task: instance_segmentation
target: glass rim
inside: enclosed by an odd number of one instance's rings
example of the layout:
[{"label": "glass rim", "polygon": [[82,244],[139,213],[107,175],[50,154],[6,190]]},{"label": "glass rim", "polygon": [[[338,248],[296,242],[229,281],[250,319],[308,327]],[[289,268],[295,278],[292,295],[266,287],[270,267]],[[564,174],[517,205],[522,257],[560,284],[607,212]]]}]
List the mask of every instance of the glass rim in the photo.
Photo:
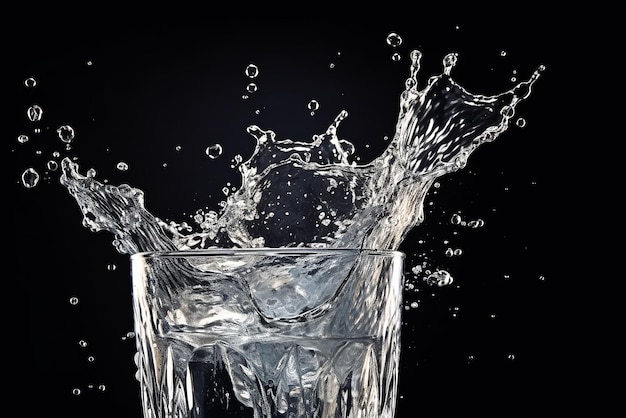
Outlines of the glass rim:
[{"label": "glass rim", "polygon": [[144,259],[149,258],[195,257],[210,256],[225,256],[258,255],[263,254],[281,256],[308,255],[326,255],[335,253],[351,254],[362,254],[376,256],[388,256],[405,258],[407,254],[398,250],[386,250],[351,248],[323,248],[301,247],[252,247],[250,248],[218,248],[179,250],[156,251],[147,251],[135,253],[131,255],[131,259],[138,258]]}]

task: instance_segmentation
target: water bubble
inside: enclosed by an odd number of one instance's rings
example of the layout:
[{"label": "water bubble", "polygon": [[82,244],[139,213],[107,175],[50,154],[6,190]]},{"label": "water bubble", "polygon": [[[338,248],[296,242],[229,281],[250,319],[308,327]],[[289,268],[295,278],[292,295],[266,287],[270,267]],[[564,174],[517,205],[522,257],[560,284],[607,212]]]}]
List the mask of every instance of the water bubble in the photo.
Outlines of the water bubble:
[{"label": "water bubble", "polygon": [[68,144],[73,140],[75,136],[75,132],[73,128],[69,125],[63,125],[58,128],[56,132],[61,141]]},{"label": "water bubble", "polygon": [[246,90],[249,93],[254,93],[256,92],[258,88],[256,84],[255,83],[251,83],[247,85]]},{"label": "water bubble", "polygon": [[27,136],[28,135],[22,134],[17,137],[18,142],[23,144],[29,141],[29,137]]},{"label": "water bubble", "polygon": [[126,171],[129,169],[129,165],[125,162],[121,161],[117,163],[116,168],[121,171]]},{"label": "water bubble", "polygon": [[206,155],[210,157],[208,158],[215,159],[217,158],[222,154],[223,150],[222,146],[219,144],[215,144],[207,147],[205,151]]},{"label": "water bubble", "polygon": [[248,65],[245,70],[245,75],[250,78],[255,78],[258,76],[259,72],[259,71],[258,67],[254,64],[253,65],[252,63]]},{"label": "water bubble", "polygon": [[32,77],[28,77],[30,78],[25,79],[24,83],[26,87],[31,88],[36,86],[37,85],[37,81]]},{"label": "water bubble", "polygon": [[69,303],[74,306],[78,304],[79,302],[79,298],[74,296],[69,298]]},{"label": "water bubble", "polygon": [[515,123],[517,124],[515,125],[521,128],[525,126],[526,126],[526,121],[525,119],[520,117],[520,118],[517,119]]},{"label": "water bubble", "polygon": [[395,32],[390,32],[387,36],[386,40],[387,44],[395,48],[396,47],[400,46],[402,44],[403,40],[399,34]]},{"label": "water bubble", "polygon": [[35,104],[36,105],[33,105],[28,108],[26,113],[29,120],[33,122],[37,122],[41,120],[43,114],[43,110],[40,106]]},{"label": "water bubble", "polygon": [[40,179],[40,175],[39,174],[34,168],[30,167],[25,170],[24,171],[21,176],[21,180],[24,187],[28,188],[32,188],[36,186],[38,183]]},{"label": "water bubble", "polygon": [[441,287],[449,285],[453,282],[453,278],[450,273],[444,270],[436,270],[436,271],[427,276],[424,280],[426,281],[428,285]]}]

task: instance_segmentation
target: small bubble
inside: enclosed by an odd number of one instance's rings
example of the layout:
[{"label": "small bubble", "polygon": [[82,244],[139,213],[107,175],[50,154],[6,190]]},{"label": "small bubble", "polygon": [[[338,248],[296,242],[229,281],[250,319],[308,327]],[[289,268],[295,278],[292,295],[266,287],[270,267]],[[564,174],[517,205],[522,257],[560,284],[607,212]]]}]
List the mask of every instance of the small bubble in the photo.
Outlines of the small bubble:
[{"label": "small bubble", "polygon": [[401,55],[400,53],[396,52],[394,52],[391,56],[392,61],[396,62],[401,61],[402,56]]},{"label": "small bubble", "polygon": [[93,61],[92,60],[88,60],[86,64],[88,65],[86,66],[91,66],[93,65]]},{"label": "small bubble", "polygon": [[32,188],[35,187],[38,183],[40,179],[40,175],[39,174],[35,169],[31,167],[32,168],[28,168],[22,173],[21,177],[21,181],[24,187],[28,188]]},{"label": "small bubble", "polygon": [[259,72],[259,71],[258,67],[254,64],[253,65],[252,63],[248,65],[245,70],[245,75],[250,78],[255,78],[258,76]]},{"label": "small bubble", "polygon": [[213,144],[215,145],[208,146],[205,151],[206,155],[210,157],[208,158],[215,159],[217,158],[222,154],[223,150],[222,146],[219,144]]},{"label": "small bubble", "polygon": [[453,249],[449,248],[448,247],[445,251],[445,255],[449,257],[453,256],[454,254],[454,253]]},{"label": "small bubble", "polygon": [[258,89],[257,85],[254,83],[249,83],[246,87],[246,91],[249,93],[255,93]]},{"label": "small bubble", "polygon": [[541,281],[545,281],[546,279],[544,275],[541,275],[537,278]]},{"label": "small bubble", "polygon": [[81,390],[79,388],[76,388],[72,389],[72,394],[76,396],[80,395],[81,394]]},{"label": "small bubble", "polygon": [[28,77],[30,78],[25,79],[24,83],[26,87],[31,88],[36,86],[37,85],[37,81],[32,77]]},{"label": "small bubble", "polygon": [[104,384],[100,384],[99,386],[98,384],[98,390],[102,391],[103,393],[106,389],[106,386]]},{"label": "small bubble", "polygon": [[415,302],[415,301],[411,303],[410,306],[411,308],[415,308],[414,309],[419,307],[419,306],[418,302]]},{"label": "small bubble", "polygon": [[508,54],[507,53],[505,50],[501,50],[500,52],[500,56],[503,57],[504,57]]},{"label": "small bubble", "polygon": [[180,151],[182,150],[182,146],[180,145],[176,145],[175,147],[175,151]]},{"label": "small bubble", "polygon": [[456,249],[455,249],[453,254],[454,256],[458,256],[462,255],[463,252],[462,249],[458,248]]},{"label": "small bubble", "polygon": [[526,126],[526,121],[525,119],[520,117],[516,121],[516,126],[522,128]]},{"label": "small bubble", "polygon": [[386,40],[387,44],[395,48],[396,47],[400,46],[402,44],[403,40],[399,34],[395,32],[390,32],[387,36]]},{"label": "small bubble", "polygon": [[330,69],[334,69],[335,68],[335,64],[334,63],[330,63],[329,66]]},{"label": "small bubble", "polygon": [[70,304],[75,306],[76,305],[80,302],[79,301],[78,297],[73,296],[75,297],[69,297],[69,302]]},{"label": "small bubble", "polygon": [[451,223],[455,225],[456,225],[460,224],[462,219],[460,215],[458,214],[453,214],[451,218]]},{"label": "small bubble", "polygon": [[71,126],[67,125],[62,125],[64,126],[59,127],[56,132],[61,141],[65,143],[69,143],[73,140],[75,136],[75,132],[73,128]]},{"label": "small bubble", "polygon": [[29,141],[29,137],[27,136],[28,135],[22,134],[17,137],[18,142],[23,144]]},{"label": "small bubble", "polygon": [[125,162],[121,161],[117,163],[116,168],[121,171],[126,171],[129,169],[129,165]]},{"label": "small bubble", "polygon": [[510,360],[514,360],[516,357],[514,353],[509,353],[507,356],[508,359]]},{"label": "small bubble", "polygon": [[88,362],[93,362],[95,361],[95,357],[93,356],[88,356],[87,359]]},{"label": "small bubble", "polygon": [[85,348],[87,347],[88,343],[84,340],[80,340],[78,343],[80,347]]},{"label": "small bubble", "polygon": [[33,105],[28,108],[26,113],[29,120],[33,122],[37,122],[41,120],[43,114],[43,110],[40,106],[35,104],[36,105]]}]

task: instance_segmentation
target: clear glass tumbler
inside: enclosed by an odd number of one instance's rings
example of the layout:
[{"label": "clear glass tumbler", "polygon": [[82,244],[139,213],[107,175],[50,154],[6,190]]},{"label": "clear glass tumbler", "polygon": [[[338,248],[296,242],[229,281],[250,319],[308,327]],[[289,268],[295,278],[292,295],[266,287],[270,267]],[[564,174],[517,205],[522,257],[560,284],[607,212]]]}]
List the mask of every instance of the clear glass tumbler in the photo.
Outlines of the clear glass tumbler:
[{"label": "clear glass tumbler", "polygon": [[262,248],[258,249],[226,249],[140,253],[132,256],[134,318],[138,352],[136,358],[144,418],[285,417],[333,417],[394,418],[398,380],[404,254],[400,252],[351,249]]}]

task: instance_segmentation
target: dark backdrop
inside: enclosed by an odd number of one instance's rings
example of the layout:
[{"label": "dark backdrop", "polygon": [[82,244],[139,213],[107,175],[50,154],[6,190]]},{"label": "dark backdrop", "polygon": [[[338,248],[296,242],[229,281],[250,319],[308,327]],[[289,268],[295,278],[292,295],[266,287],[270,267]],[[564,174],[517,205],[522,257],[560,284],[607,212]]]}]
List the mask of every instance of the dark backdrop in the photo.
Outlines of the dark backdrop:
[{"label": "dark backdrop", "polygon": [[[25,416],[140,416],[138,384],[134,378],[131,293],[128,257],[114,251],[109,233],[93,233],[81,226],[81,215],[75,203],[58,182],[58,171],[47,171],[45,165],[55,150],[65,153],[55,131],[66,123],[77,130],[70,154],[78,156],[82,171],[92,167],[112,184],[127,183],[144,191],[148,210],[163,219],[184,220],[198,208],[216,209],[227,181],[237,187],[240,177],[229,165],[236,153],[248,158],[255,141],[244,130],[251,124],[276,131],[278,138],[310,140],[313,134],[323,133],[341,109],[351,114],[340,126],[339,136],[353,142],[362,162],[378,156],[394,133],[399,99],[408,71],[410,49],[423,51],[421,82],[441,71],[441,60],[448,51],[460,53],[453,77],[472,93],[494,94],[512,87],[511,77],[526,79],[541,63],[548,67],[529,99],[518,107],[518,115],[528,121],[524,128],[513,126],[497,140],[473,153],[465,169],[442,178],[428,196],[424,224],[412,231],[400,249],[407,253],[407,281],[417,288],[405,292],[405,303],[419,302],[404,312],[399,417],[559,415],[582,400],[570,393],[577,373],[569,362],[571,309],[564,291],[572,279],[562,268],[569,261],[562,251],[565,205],[560,157],[568,139],[555,115],[563,69],[562,53],[567,41],[559,27],[535,13],[514,21],[503,18],[433,21],[383,20],[379,22],[348,20],[261,19],[149,22],[98,21],[95,14],[88,18],[53,17],[24,21],[11,44],[11,75],[8,79],[10,129],[5,129],[12,214],[8,222],[12,246],[8,263],[18,266],[10,276],[25,286],[18,303],[28,309],[28,322],[13,321],[25,329],[30,350],[28,384],[48,394],[48,402],[27,402]],[[426,255],[429,266],[448,270],[456,278],[453,286],[430,289],[410,272]],[[248,81],[243,71],[250,62],[259,66],[258,91],[243,100]],[[25,168],[35,167],[44,177],[35,188],[25,189],[18,180]],[[458,211],[465,219],[484,219],[484,228],[453,228],[449,217]],[[35,102],[45,110],[37,126],[27,121],[25,110]],[[209,160],[203,150],[212,143],[222,143],[224,153],[219,159]],[[384,41],[392,30],[402,35],[403,43],[395,49]],[[305,107],[312,98],[322,105],[313,117]],[[461,257],[446,257],[446,247],[462,248]],[[128,171],[116,170],[118,160],[129,163]],[[24,79],[35,77],[35,88],[25,88]],[[19,134],[29,135],[27,144],[16,141]],[[390,56],[397,51],[403,58],[396,62]],[[77,296],[77,306],[68,301]]]}]

